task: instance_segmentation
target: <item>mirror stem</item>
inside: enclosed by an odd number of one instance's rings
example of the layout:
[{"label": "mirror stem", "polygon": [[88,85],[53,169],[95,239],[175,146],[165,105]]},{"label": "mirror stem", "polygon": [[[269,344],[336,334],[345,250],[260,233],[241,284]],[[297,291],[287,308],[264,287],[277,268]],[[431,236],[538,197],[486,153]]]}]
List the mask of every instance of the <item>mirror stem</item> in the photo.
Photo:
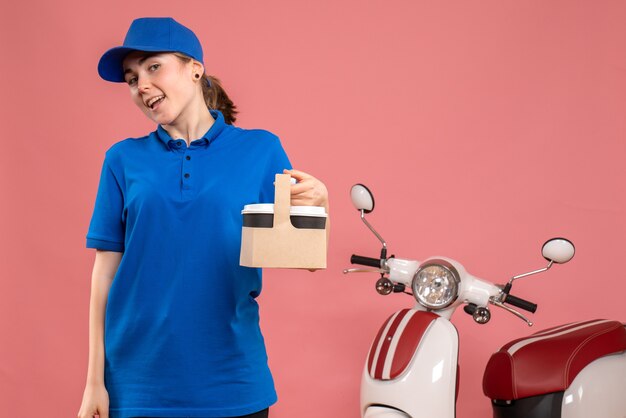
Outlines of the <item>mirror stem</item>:
[{"label": "mirror stem", "polygon": [[548,265],[544,268],[533,271],[519,275],[512,277],[508,283],[510,285],[512,285],[512,282],[517,279],[525,277],[546,271],[551,268],[554,262],[550,260]]},{"label": "mirror stem", "polygon": [[386,252],[387,247],[385,242],[383,239],[374,229],[365,218],[365,214],[364,210],[361,210],[361,218],[362,220],[366,225],[374,234],[380,241],[382,243],[383,249]]}]

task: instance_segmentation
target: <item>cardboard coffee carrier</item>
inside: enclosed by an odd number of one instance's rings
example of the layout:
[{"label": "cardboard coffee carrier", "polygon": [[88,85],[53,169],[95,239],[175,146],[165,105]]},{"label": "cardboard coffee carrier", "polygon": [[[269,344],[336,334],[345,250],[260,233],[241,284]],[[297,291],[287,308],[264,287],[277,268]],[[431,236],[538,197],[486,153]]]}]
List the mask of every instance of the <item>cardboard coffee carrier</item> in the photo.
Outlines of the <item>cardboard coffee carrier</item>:
[{"label": "cardboard coffee carrier", "polygon": [[327,239],[326,234],[327,222],[327,215],[321,207],[290,206],[291,197],[290,186],[292,177],[288,174],[276,174],[275,181],[275,205],[247,205],[242,212],[244,219],[240,256],[240,265],[250,267],[291,268],[300,268],[315,269],[326,268]]}]

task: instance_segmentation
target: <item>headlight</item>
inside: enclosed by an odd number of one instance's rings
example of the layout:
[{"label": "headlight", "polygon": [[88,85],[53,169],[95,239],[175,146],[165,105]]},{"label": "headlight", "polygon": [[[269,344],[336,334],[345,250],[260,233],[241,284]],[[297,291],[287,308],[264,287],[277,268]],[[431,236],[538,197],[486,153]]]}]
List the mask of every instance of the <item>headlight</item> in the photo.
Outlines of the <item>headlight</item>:
[{"label": "headlight", "polygon": [[460,279],[458,272],[451,264],[443,260],[438,260],[434,259],[428,261],[420,267],[414,276],[412,283],[412,290],[416,299],[420,304],[429,309],[435,310],[444,308],[448,306],[457,298]]}]

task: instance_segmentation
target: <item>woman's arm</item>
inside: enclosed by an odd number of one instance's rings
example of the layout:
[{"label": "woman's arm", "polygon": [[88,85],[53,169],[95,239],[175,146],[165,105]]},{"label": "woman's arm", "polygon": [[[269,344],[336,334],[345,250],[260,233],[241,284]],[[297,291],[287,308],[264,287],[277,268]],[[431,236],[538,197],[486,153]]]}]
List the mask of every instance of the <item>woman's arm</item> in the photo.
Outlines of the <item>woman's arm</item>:
[{"label": "woman's arm", "polygon": [[89,358],[87,378],[87,384],[104,384],[104,331],[105,313],[109,290],[116,273],[122,257],[123,253],[111,251],[96,250],[96,255],[92,273],[89,320]]},{"label": "woman's arm", "polygon": [[96,250],[96,255],[92,274],[89,321],[89,358],[87,378],[82,401],[77,418],[91,418],[95,415],[102,417],[109,417],[109,398],[104,382],[104,364],[105,360],[104,341],[104,330],[106,306],[110,287],[119,266],[123,253],[111,251]]}]

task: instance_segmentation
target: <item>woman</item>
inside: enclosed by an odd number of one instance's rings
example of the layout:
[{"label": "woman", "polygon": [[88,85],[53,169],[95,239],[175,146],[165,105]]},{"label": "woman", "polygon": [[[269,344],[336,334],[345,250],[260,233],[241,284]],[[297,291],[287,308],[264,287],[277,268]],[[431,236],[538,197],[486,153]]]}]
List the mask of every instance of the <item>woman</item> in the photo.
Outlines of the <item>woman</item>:
[{"label": "woman", "polygon": [[216,79],[205,74],[201,44],[193,32],[171,18],[143,18],[133,21],[122,46],[108,50],[99,61],[98,71],[103,80],[128,83],[133,101],[158,127],[147,136],[119,141],[106,151],[96,201],[87,236],[87,247],[96,249],[90,308],[90,344],[88,378],[78,418],[91,418],[94,414],[114,418],[145,417],[267,417],[269,408],[277,399],[259,326],[257,298],[261,290],[261,270],[239,266],[241,210],[246,203],[273,203],[275,173],[287,172],[299,182],[292,186],[291,204],[324,206],[328,212],[328,194],[324,184],[309,174],[293,170],[278,138],[266,130],[234,127],[236,109]]}]

